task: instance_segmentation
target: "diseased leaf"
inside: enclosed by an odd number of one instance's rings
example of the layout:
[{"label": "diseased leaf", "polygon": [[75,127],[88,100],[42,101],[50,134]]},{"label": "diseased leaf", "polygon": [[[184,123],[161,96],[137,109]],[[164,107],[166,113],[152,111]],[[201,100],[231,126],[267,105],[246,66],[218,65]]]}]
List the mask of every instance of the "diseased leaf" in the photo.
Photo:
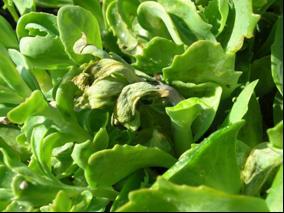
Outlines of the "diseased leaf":
[{"label": "diseased leaf", "polygon": [[140,124],[140,114],[137,108],[138,101],[144,97],[156,98],[154,97],[156,97],[160,98],[169,96],[169,92],[161,87],[152,85],[148,83],[144,82],[137,82],[139,83],[134,83],[127,86],[123,88],[117,100],[116,107],[114,113],[114,123],[117,124],[121,124],[125,126],[127,128],[135,131],[139,128]]},{"label": "diseased leaf", "polygon": [[245,184],[244,190],[245,194],[257,196],[260,193],[263,186],[268,179],[269,175],[273,174],[273,170],[283,163],[283,150],[277,149],[270,147],[268,143],[263,143],[258,145],[253,149],[248,157],[244,167],[242,171],[242,179]]}]

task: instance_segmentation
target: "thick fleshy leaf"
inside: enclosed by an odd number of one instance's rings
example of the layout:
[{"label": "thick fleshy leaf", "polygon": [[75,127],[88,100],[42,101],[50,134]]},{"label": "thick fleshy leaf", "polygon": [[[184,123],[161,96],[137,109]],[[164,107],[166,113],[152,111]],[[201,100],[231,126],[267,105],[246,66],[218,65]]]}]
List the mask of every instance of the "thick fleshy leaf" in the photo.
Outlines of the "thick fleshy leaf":
[{"label": "thick fleshy leaf", "polygon": [[118,12],[117,2],[116,1],[112,1],[108,6],[106,12],[106,19],[114,35],[117,37],[119,46],[122,51],[128,54],[133,55],[141,53],[142,49],[140,41],[137,39],[133,32],[130,31]]},{"label": "thick fleshy leaf", "polygon": [[74,140],[77,140],[81,142],[88,140],[89,136],[86,131],[81,128],[78,123],[73,120],[73,122],[69,122],[57,109],[49,105],[45,98],[44,98],[42,93],[38,90],[35,90],[25,101],[10,111],[9,110],[8,116],[9,120],[15,123],[22,124],[26,122],[30,117],[35,116],[43,116],[52,121],[58,126],[63,133],[69,134],[70,138],[72,136]]},{"label": "thick fleshy leaf", "polygon": [[258,82],[259,81],[254,81],[246,86],[239,95],[236,100],[232,107],[230,112],[225,121],[222,125],[224,126],[238,122],[243,119],[246,121],[245,126],[241,129],[239,139],[241,140],[251,147],[252,147],[261,142],[262,142],[262,135],[263,131],[262,122],[262,118],[260,109],[259,104],[254,94],[254,90]]},{"label": "thick fleshy leaf", "polygon": [[99,186],[110,186],[116,183],[129,175],[137,170],[142,168],[153,167],[163,167],[168,168],[176,162],[175,158],[163,151],[157,148],[148,148],[140,145],[132,146],[125,145],[121,146],[116,144],[113,149],[108,149],[97,152],[90,157],[88,161],[88,166],[85,171],[85,175],[88,182],[90,186],[94,187]]},{"label": "thick fleshy leaf", "polygon": [[256,25],[260,18],[260,16],[253,13],[252,2],[252,0],[247,0],[243,1],[237,0],[233,0],[235,13],[235,17],[233,30],[232,30],[230,38],[226,47],[226,51],[234,53],[241,49],[242,45],[243,47],[244,38],[252,38],[254,34],[254,32]]},{"label": "thick fleshy leaf", "polygon": [[212,29],[211,31],[217,36],[222,32],[226,24],[227,19],[229,11],[229,4],[227,0],[210,0],[208,4],[204,11],[204,14],[209,23],[212,25]]},{"label": "thick fleshy leaf", "polygon": [[163,68],[170,66],[172,62],[175,55],[179,55],[183,53],[185,48],[181,45],[177,45],[171,41],[167,39],[159,37],[155,37],[148,43],[147,44],[143,50],[142,54],[136,56],[136,61],[133,65],[133,66],[142,71],[148,74],[154,74],[161,73]]},{"label": "thick fleshy leaf", "polygon": [[137,14],[137,10],[140,3],[140,0],[130,0],[132,1],[124,0],[117,0],[117,3],[118,11],[122,19],[127,25],[131,30],[134,21],[135,21]]},{"label": "thick fleshy leaf", "polygon": [[63,45],[59,37],[59,34],[55,16],[51,14],[39,12],[30,12],[19,19],[16,30],[19,41],[20,52],[28,58],[29,64],[32,68],[36,67],[45,69],[46,68],[51,68],[64,67],[72,64],[64,49]]},{"label": "thick fleshy leaf", "polygon": [[170,16],[164,8],[163,6],[156,2],[152,1],[147,1],[140,4],[140,5],[137,11],[138,19],[139,22],[143,28],[144,28],[154,37],[158,36],[159,37],[163,37],[167,39],[171,39],[178,45],[179,45],[183,44],[175,25],[172,20]]},{"label": "thick fleshy leaf", "polygon": [[179,184],[187,184],[193,186],[206,185],[222,191],[235,194],[239,193],[241,187],[240,172],[237,162],[236,153],[236,143],[239,130],[244,122],[240,122],[226,127],[215,132],[198,145],[189,150],[182,155],[174,166],[173,166],[163,174],[164,178],[172,182]]},{"label": "thick fleshy leaf", "polygon": [[20,14],[22,15],[28,13],[32,11],[35,11],[35,4],[33,0],[13,0],[13,2],[17,8]]},{"label": "thick fleshy leaf", "polygon": [[141,170],[128,177],[120,192],[114,202],[111,208],[111,212],[113,212],[117,210],[120,207],[127,203],[129,199],[128,198],[129,193],[134,190],[139,189],[142,184],[144,177],[144,172]]},{"label": "thick fleshy leaf", "polygon": [[268,191],[268,195],[266,199],[266,202],[270,211],[273,212],[282,212],[283,210],[283,164],[278,171],[273,181],[273,183],[271,187]]},{"label": "thick fleshy leaf", "polygon": [[96,134],[93,140],[94,141],[87,141],[83,143],[77,144],[75,145],[71,156],[76,164],[78,164],[82,169],[86,168],[88,164],[88,160],[91,155],[98,151],[102,150],[107,149],[109,140],[109,137],[107,132],[105,128],[101,128]]},{"label": "thick fleshy leaf", "polygon": [[169,116],[172,122],[172,125],[175,143],[175,150],[177,154],[181,154],[188,149],[192,143],[197,141],[206,131],[209,128],[213,121],[218,108],[221,97],[222,92],[222,88],[215,84],[211,84],[207,89],[211,91],[208,95],[201,98],[197,98],[193,97],[180,102],[176,105],[172,107],[167,107],[166,112]]},{"label": "thick fleshy leaf", "polygon": [[22,98],[26,98],[31,92],[30,88],[29,88],[21,77],[15,66],[9,57],[7,50],[0,44],[0,85],[1,83],[3,85],[1,82],[5,82],[4,87],[6,86],[9,87],[11,93],[17,92],[19,97],[20,95]]},{"label": "thick fleshy leaf", "polygon": [[250,211],[255,212],[267,212],[268,208],[264,200],[259,198],[237,195],[232,195],[204,186],[197,187],[187,186],[179,186],[160,178],[151,189],[143,189],[135,191],[130,194],[130,201],[116,211],[121,212],[133,212],[137,211],[152,212],[158,211],[169,212],[193,212],[197,211],[204,212],[244,212]]},{"label": "thick fleshy leaf", "polygon": [[87,39],[88,43],[94,45],[98,48],[102,48],[102,42],[101,38],[100,29],[98,22],[91,12],[81,7],[77,6],[64,6],[59,9],[57,18],[58,26],[60,34],[60,39],[61,39],[66,50],[68,54],[75,62],[80,64],[83,62],[89,61],[91,59],[90,56],[84,56],[76,54],[73,49],[75,42],[81,38],[82,34],[85,34]]},{"label": "thick fleshy leaf", "polygon": [[98,0],[83,0],[85,1],[79,0],[73,0],[73,3],[82,7],[90,11],[96,18],[100,26],[100,30],[102,31],[105,28],[104,23],[102,11],[100,1]]},{"label": "thick fleshy leaf", "polygon": [[211,32],[211,25],[203,21],[198,12],[196,8],[196,7],[192,1],[176,0],[174,4],[173,4],[172,0],[157,0],[166,10],[168,13],[172,14],[173,17],[175,17],[174,20],[177,25],[185,25],[189,30],[196,38],[197,39],[204,40],[208,40],[215,41],[215,37],[214,36]]},{"label": "thick fleshy leaf", "polygon": [[253,3],[253,9],[258,12],[263,12],[269,8],[270,5],[271,7],[271,3],[272,4],[277,0],[255,0],[251,3]]},{"label": "thick fleshy leaf", "polygon": [[278,148],[283,149],[283,120],[281,121],[274,127],[267,130],[267,135],[268,133],[269,140],[274,147]]},{"label": "thick fleshy leaf", "polygon": [[1,39],[0,43],[6,47],[7,48],[18,48],[18,43],[16,35],[9,23],[7,22],[5,18],[3,18],[0,14],[0,37]]},{"label": "thick fleshy leaf", "polygon": [[257,196],[261,193],[262,188],[266,182],[268,180],[269,176],[273,174],[274,169],[281,165],[283,161],[283,150],[275,148],[271,146],[267,143],[263,143],[256,146],[251,152],[247,159],[241,174],[243,182],[245,183],[244,190],[245,194]]},{"label": "thick fleshy leaf", "polygon": [[39,90],[37,90],[32,93],[30,97],[26,99],[23,103],[8,113],[8,117],[10,121],[21,124],[25,122],[31,115],[35,115],[39,112],[45,111],[48,107],[48,105],[44,98],[42,94]]},{"label": "thick fleshy leaf", "polygon": [[252,63],[250,62],[248,63],[251,63],[250,68],[250,81],[258,80],[258,83],[255,89],[255,92],[257,96],[262,96],[268,94],[273,91],[273,90],[275,86],[271,73],[271,56],[269,55],[264,57],[263,57],[253,61]]},{"label": "thick fleshy leaf", "polygon": [[223,92],[223,98],[228,97],[231,93],[237,86],[238,79],[241,73],[234,70],[234,66],[235,60],[234,56],[226,54],[220,44],[208,41],[198,41],[193,44],[186,50],[184,54],[175,57],[172,64],[168,67],[163,70],[163,75],[166,80],[170,82],[177,80],[185,82],[196,83],[200,83],[211,82],[216,83],[222,86]]}]

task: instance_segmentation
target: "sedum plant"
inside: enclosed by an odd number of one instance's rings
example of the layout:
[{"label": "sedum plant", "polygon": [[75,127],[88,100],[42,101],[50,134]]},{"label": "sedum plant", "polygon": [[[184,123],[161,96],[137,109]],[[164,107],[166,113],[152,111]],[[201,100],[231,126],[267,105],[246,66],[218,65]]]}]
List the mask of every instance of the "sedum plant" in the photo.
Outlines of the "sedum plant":
[{"label": "sedum plant", "polygon": [[118,0],[2,0],[0,18],[0,211],[80,212],[175,211],[283,212],[283,4],[281,0]]}]

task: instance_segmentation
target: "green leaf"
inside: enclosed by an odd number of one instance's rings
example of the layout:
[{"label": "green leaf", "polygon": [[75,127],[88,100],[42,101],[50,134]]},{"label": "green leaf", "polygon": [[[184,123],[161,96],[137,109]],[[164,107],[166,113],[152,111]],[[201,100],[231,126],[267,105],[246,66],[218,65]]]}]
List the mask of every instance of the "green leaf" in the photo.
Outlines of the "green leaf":
[{"label": "green leaf", "polygon": [[163,69],[163,76],[166,80],[170,82],[178,80],[185,82],[196,83],[196,84],[201,83],[212,82],[218,84],[222,86],[223,92],[223,98],[230,96],[231,92],[238,86],[237,82],[241,73],[234,70],[234,66],[235,60],[233,55],[229,55],[225,53],[223,49],[219,43],[215,43],[208,41],[198,41],[193,44],[186,50],[184,54],[175,57],[172,64],[168,67]]},{"label": "green leaf", "polygon": [[128,28],[132,29],[132,25],[136,18],[137,14],[137,10],[140,3],[140,0],[130,0],[132,1],[124,0],[117,0],[117,3],[118,11],[123,21],[127,24]]},{"label": "green leaf", "polygon": [[25,101],[10,111],[9,111],[8,115],[9,120],[15,123],[22,124],[26,122],[30,117],[35,116],[43,116],[53,121],[62,132],[68,135],[76,141],[82,142],[87,140],[90,138],[86,131],[80,127],[78,123],[74,120],[70,122],[55,108],[49,105],[43,96],[43,94],[39,90],[35,90]]},{"label": "green leaf", "polygon": [[163,37],[169,39],[171,39],[178,45],[184,44],[183,43],[179,35],[175,25],[167,12],[164,8],[163,6],[156,2],[152,1],[146,1],[139,5],[139,7],[137,11],[137,14],[138,20],[141,26],[145,29],[154,37],[158,36],[159,37]]},{"label": "green leaf", "polygon": [[19,74],[10,58],[9,57],[7,50],[0,44],[0,83],[1,81],[1,80],[10,88],[11,92],[17,92],[20,97],[25,98],[31,93],[31,91]]},{"label": "green leaf", "polygon": [[259,198],[237,195],[226,194],[226,193],[204,186],[196,187],[176,185],[161,178],[160,177],[153,187],[149,189],[143,189],[130,193],[130,201],[116,211],[121,212],[132,212],[137,211],[152,212],[156,211],[171,212],[196,212],[194,211],[207,212],[215,211],[220,212],[245,212],[249,211],[256,212],[267,212],[268,210],[267,206],[264,200]]},{"label": "green leaf", "polygon": [[105,29],[104,23],[102,9],[99,0],[83,0],[85,1],[77,0],[73,0],[74,4],[81,6],[81,7],[86,9],[90,11],[96,18],[100,26],[101,31]]},{"label": "green leaf", "polygon": [[[143,50],[142,54],[136,56],[136,62],[132,65],[136,68],[148,74],[154,74],[161,73],[163,68],[170,66],[172,62],[175,55],[179,55],[183,53],[184,51],[184,47],[180,45],[177,45],[171,41],[167,39],[159,37],[155,37],[148,43],[147,44]],[[163,54],[160,53],[162,52]]]},{"label": "green leaf", "polygon": [[259,96],[263,96],[272,92],[275,86],[271,73],[271,59],[270,55],[269,55],[253,61],[251,65],[250,76],[250,81],[254,80],[253,81],[258,79],[258,83],[255,89],[256,95]]},{"label": "green leaf", "polygon": [[96,134],[93,140],[94,141],[87,141],[83,143],[77,144],[75,145],[73,150],[72,155],[71,155],[75,163],[79,166],[84,169],[86,168],[88,164],[88,160],[91,155],[98,151],[102,150],[107,149],[109,140],[109,137],[105,128],[101,128]]},{"label": "green leaf", "polygon": [[107,7],[106,14],[106,19],[109,26],[114,35],[117,37],[119,46],[122,51],[127,54],[132,55],[138,54],[142,52],[141,41],[138,40],[132,31],[129,30],[126,24],[122,19],[118,11],[117,2],[115,1],[111,1]]},{"label": "green leaf", "polygon": [[177,154],[181,154],[188,149],[192,143],[197,141],[206,131],[209,128],[213,121],[220,102],[222,92],[222,88],[215,84],[211,84],[209,87],[211,92],[205,96],[201,98],[197,98],[193,97],[180,102],[175,106],[166,108],[166,112],[171,119],[174,136],[175,144],[175,149]]},{"label": "green leaf", "polygon": [[48,184],[41,184],[30,182],[28,182],[25,178],[21,176],[17,176],[13,181],[12,186],[13,184],[13,192],[15,195],[16,199],[22,201],[31,203],[34,207],[39,207],[48,203],[54,198],[56,194],[59,190],[59,188],[53,186]]},{"label": "green leaf", "polygon": [[26,99],[23,103],[9,112],[8,115],[9,120],[15,123],[19,123],[21,124],[25,122],[31,115],[35,115],[40,112],[45,111],[48,107],[48,105],[44,98],[42,94],[39,90],[37,90],[33,92],[30,97]]},{"label": "green leaf", "polygon": [[236,147],[237,135],[244,122],[240,122],[226,127],[215,132],[198,145],[184,153],[179,159],[176,164],[163,174],[163,177],[168,180],[178,184],[187,184],[193,186],[206,185],[228,193],[239,193],[241,187],[240,172],[237,162],[236,155]]},{"label": "green leaf", "polygon": [[13,2],[17,8],[19,12],[21,15],[31,12],[31,11],[35,11],[35,5],[33,0],[13,0]]},{"label": "green leaf", "polygon": [[21,133],[19,129],[6,127],[5,126],[1,126],[0,129],[0,137],[2,137],[8,145],[14,149],[20,156],[23,161],[29,159],[30,151],[29,153],[28,148],[27,144],[22,144],[18,142],[17,141],[16,139],[19,134]]},{"label": "green leaf", "polygon": [[7,22],[5,18],[0,15],[0,36],[1,40],[0,43],[6,47],[7,48],[13,48],[17,49],[18,47],[18,43],[16,35],[9,23]]},{"label": "green leaf", "polygon": [[269,139],[270,143],[275,147],[281,149],[283,149],[283,120],[281,121],[274,127],[267,130],[267,132]]},{"label": "green leaf", "polygon": [[244,87],[244,88],[237,98],[230,111],[222,126],[226,126],[226,125],[235,123],[241,121],[243,118],[246,122],[242,129],[240,130],[239,139],[251,147],[253,147],[262,141],[263,128],[262,123],[262,117],[259,104],[254,93],[255,88],[259,81],[257,80],[249,84]]},{"label": "green leaf", "polygon": [[280,17],[279,17],[277,22],[276,23],[275,39],[274,42],[271,47],[271,64],[272,76],[277,88],[282,95],[283,95],[283,16],[282,16]]},{"label": "green leaf", "polygon": [[90,157],[88,161],[88,167],[85,171],[85,175],[88,182],[91,187],[100,186],[110,186],[116,183],[129,175],[137,170],[142,168],[153,167],[163,167],[168,168],[174,164],[176,160],[172,156],[157,148],[148,148],[140,145],[132,146],[125,145],[121,146],[116,144],[113,149],[108,149],[97,152]]},{"label": "green leaf", "polygon": [[268,191],[268,196],[267,194],[266,202],[270,211],[273,212],[282,212],[283,210],[283,164],[279,169],[273,181],[273,183],[271,187]]},{"label": "green leaf", "polygon": [[102,48],[102,42],[100,32],[100,28],[98,22],[91,12],[85,9],[78,6],[64,6],[59,9],[58,14],[57,21],[60,34],[60,38],[62,41],[66,51],[71,58],[77,63],[81,64],[83,62],[88,62],[91,58],[86,56],[82,56],[75,53],[73,49],[75,42],[81,38],[82,34],[85,34],[87,38],[88,44],[92,44],[98,48]]},{"label": "green leaf", "polygon": [[244,190],[245,194],[257,196],[261,193],[262,188],[269,177],[269,175],[273,174],[273,170],[283,163],[283,150],[277,149],[272,147],[267,143],[263,143],[256,146],[251,152],[247,159],[241,174],[243,182],[245,183]]},{"label": "green leaf", "polygon": [[253,94],[255,88],[258,82],[259,81],[254,81],[245,87],[237,98],[231,109],[226,122],[225,122],[224,126],[238,122],[243,119],[244,115],[246,114],[248,110],[248,106],[251,98]]},{"label": "green leaf", "polygon": [[259,21],[260,17],[260,16],[253,13],[252,2],[252,0],[247,0],[243,1],[237,0],[233,0],[235,15],[234,26],[229,40],[226,47],[226,51],[234,53],[241,49],[242,45],[243,47],[244,38],[252,38],[254,34],[254,30],[258,21]]},{"label": "green leaf", "polygon": [[16,65],[16,67],[21,76],[28,86],[33,90],[39,89],[40,87],[36,79],[31,70],[29,70],[29,66],[27,61],[24,55],[23,55],[18,51],[14,49],[9,49],[9,55],[11,59]]},{"label": "green leaf", "polygon": [[173,5],[172,0],[158,0],[158,1],[166,10],[166,11],[173,16],[177,25],[179,21],[180,22],[184,22],[183,23],[198,40],[207,40],[216,41],[214,36],[211,32],[211,25],[203,21],[198,12],[193,2],[191,1],[176,0],[174,4]]},{"label": "green leaf", "polygon": [[239,139],[241,140],[251,147],[263,141],[263,128],[264,130],[263,117],[261,111],[260,105],[255,95],[253,94],[248,106],[248,110],[243,119],[243,120],[247,121],[243,127],[240,131],[239,135]]},{"label": "green leaf", "polygon": [[227,19],[229,11],[229,5],[228,1],[224,0],[210,0],[208,4],[206,8],[205,6],[204,14],[209,23],[212,25],[212,29],[211,31],[217,36],[222,32],[226,24]]},{"label": "green leaf", "polygon": [[141,184],[142,184],[144,177],[144,173],[143,171],[139,171],[129,176],[123,185],[123,186],[115,200],[111,208],[111,212],[113,212],[117,210],[120,207],[127,203],[129,199],[128,198],[129,193],[134,190],[139,189]]},{"label": "green leaf", "polygon": [[75,212],[80,212],[85,210],[85,212],[88,208],[93,198],[93,197],[91,192],[86,190],[80,193],[77,192],[73,193],[68,192],[64,191],[59,191],[56,196],[52,203],[48,206],[41,207],[41,211],[46,212],[70,212],[68,211]]},{"label": "green leaf", "polygon": [[59,37],[58,27],[56,21],[56,16],[47,13],[37,12],[30,12],[19,19],[16,30],[19,41],[20,52],[25,56],[30,63],[28,64],[33,68],[42,68],[44,69],[49,68],[54,69],[60,67],[65,67],[73,63],[66,54],[62,43]]},{"label": "green leaf", "polygon": [[255,0],[251,3],[253,3],[253,8],[254,10],[259,12],[263,12],[269,8],[270,5],[271,7],[271,3],[272,4],[277,0]]},{"label": "green leaf", "polygon": [[6,207],[3,212],[31,212],[33,210],[33,206],[30,203],[21,201],[13,201],[7,206]]}]

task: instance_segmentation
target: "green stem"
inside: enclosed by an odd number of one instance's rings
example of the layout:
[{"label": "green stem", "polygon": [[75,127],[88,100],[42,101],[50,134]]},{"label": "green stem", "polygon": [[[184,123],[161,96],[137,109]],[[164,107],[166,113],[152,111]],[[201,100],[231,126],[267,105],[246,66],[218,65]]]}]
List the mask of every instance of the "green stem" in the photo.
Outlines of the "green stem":
[{"label": "green stem", "polygon": [[173,123],[172,125],[174,132],[175,150],[177,155],[179,156],[187,150],[188,150],[193,142],[193,138],[192,133],[190,128],[185,128],[184,126],[180,126],[176,124]]},{"label": "green stem", "polygon": [[19,17],[17,12],[12,1],[8,0],[3,0],[4,2],[4,6],[3,8],[8,10],[9,12],[12,16],[16,23],[18,21]]}]

